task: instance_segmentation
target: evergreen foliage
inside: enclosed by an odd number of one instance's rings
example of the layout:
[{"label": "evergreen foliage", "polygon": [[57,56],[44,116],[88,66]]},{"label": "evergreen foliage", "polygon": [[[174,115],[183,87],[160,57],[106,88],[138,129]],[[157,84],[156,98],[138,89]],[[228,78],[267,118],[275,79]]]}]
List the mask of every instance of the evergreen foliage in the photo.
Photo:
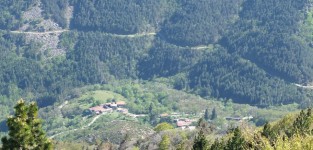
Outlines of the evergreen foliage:
[{"label": "evergreen foliage", "polygon": [[[62,33],[59,46],[66,48],[67,52],[65,56],[53,58],[47,62],[43,59],[43,53],[39,51],[40,45],[32,42],[27,43],[24,36],[19,36],[1,31],[1,45],[0,92],[7,104],[13,102],[7,102],[11,91],[9,87],[16,87],[18,92],[14,95],[18,97],[27,96],[36,99],[40,107],[45,107],[52,104],[56,101],[63,99],[72,88],[93,84],[103,84],[116,79],[141,79],[148,80],[160,77],[172,77],[176,89],[189,91],[204,97],[231,98],[235,102],[255,105],[263,107],[282,104],[299,103],[304,105],[309,103],[309,92],[296,87],[293,83],[307,83],[312,81],[312,47],[303,32],[305,26],[310,26],[310,15],[309,2],[305,0],[297,2],[290,0],[271,1],[263,2],[258,0],[246,1],[237,0],[231,1],[219,1],[213,0],[203,1],[187,0],[180,1],[168,0],[118,1],[98,0],[87,1],[67,0],[59,0],[53,1],[41,0],[44,12],[48,18],[53,18],[63,26],[65,9],[69,4],[74,7],[74,17],[70,28],[79,30]],[[16,30],[22,22],[21,13],[33,5],[33,1],[12,1],[1,0],[0,28],[4,30]],[[156,36],[143,36],[139,33],[153,32]],[[197,49],[198,45],[206,46],[212,44],[202,49]],[[122,34],[134,34],[129,38]]]},{"label": "evergreen foliage", "polygon": [[80,30],[89,31],[102,31],[110,33],[123,34],[132,34],[140,32],[153,31],[163,22],[164,18],[169,15],[172,9],[170,3],[175,3],[175,1],[162,0],[158,1],[150,0],[144,0],[140,1],[132,0],[125,1],[121,0],[109,1],[111,0],[93,0],[91,1],[77,1],[73,3],[75,7],[73,20],[72,27]]},{"label": "evergreen foliage", "polygon": [[226,0],[208,0],[204,1],[188,0],[179,0],[179,9],[172,15],[170,19],[166,21],[160,33],[166,40],[177,45],[184,46],[192,46],[205,45],[217,42],[225,33],[237,16],[239,12],[240,6],[242,1],[240,0],[224,1]]},{"label": "evergreen foliage", "polygon": [[210,120],[213,120],[217,118],[217,113],[215,107],[212,111],[211,115]]},{"label": "evergreen foliage", "polygon": [[[204,114],[204,118],[207,122],[210,118],[209,117],[209,111],[210,110],[206,109]],[[212,120],[212,119],[211,118],[211,120]]]},{"label": "evergreen foliage", "polygon": [[169,136],[167,135],[163,135],[162,139],[159,145],[159,149],[162,150],[168,150],[171,142]]},{"label": "evergreen foliage", "polygon": [[228,150],[243,150],[248,149],[245,146],[246,143],[244,138],[243,137],[241,132],[239,128],[238,127],[234,129],[233,132],[234,135],[233,136],[227,143],[225,148],[223,149]]},{"label": "evergreen foliage", "polygon": [[[256,104],[260,106],[265,106],[274,105],[280,103],[287,104],[296,102],[300,103],[305,97],[302,93],[302,91],[280,79],[275,77],[269,77],[269,74],[254,64],[247,60],[241,58],[237,55],[232,55],[226,52],[224,48],[220,48],[215,52],[213,52],[197,63],[190,71],[187,78],[190,80],[189,84],[191,88],[196,89],[195,92],[204,97],[210,96],[231,98],[238,103],[243,103]],[[283,95],[279,93],[284,93]]]},{"label": "evergreen foliage", "polygon": [[210,150],[220,150],[224,149],[224,145],[220,142],[219,141],[217,138],[211,146],[210,145]]},{"label": "evergreen foliage", "polygon": [[[205,51],[198,51],[192,50],[187,47],[181,47],[170,44],[159,38],[155,38],[153,46],[149,50],[148,55],[139,60],[138,67],[139,73],[139,77],[145,79],[150,79],[156,77],[169,77],[191,69],[199,60],[204,57],[207,52]],[[188,79],[182,79],[184,83],[183,83],[186,87],[188,84]]]},{"label": "evergreen foliage", "polygon": [[16,106],[14,107],[15,111],[15,115],[11,117],[9,117],[7,123],[9,130],[9,137],[3,137],[2,140],[3,146],[2,144],[2,149],[6,150],[9,149],[16,150],[20,149],[31,150],[33,149],[44,150],[52,149],[52,144],[50,140],[46,137],[45,133],[42,129],[41,121],[38,117],[38,108],[36,104],[32,103],[28,105],[23,101],[25,100],[19,100]]},{"label": "evergreen foliage", "polygon": [[254,63],[259,67],[265,70],[272,76],[277,76],[291,82],[295,82],[304,83],[312,80],[312,71],[313,62],[311,58],[313,57],[312,47],[306,42],[304,37],[299,36],[302,27],[300,26],[299,21],[304,19],[305,9],[311,5],[309,1],[305,0],[296,1],[290,0],[271,0],[264,3],[263,1],[259,0],[245,1],[240,15],[240,19],[233,27],[229,33],[222,42],[225,47],[227,47],[228,51],[234,55],[238,54],[242,57],[249,60]]},{"label": "evergreen foliage", "polygon": [[261,135],[266,137],[270,139],[273,139],[275,135],[274,136],[272,131],[271,133],[272,128],[271,130],[271,125],[267,122],[263,127],[263,129]]},{"label": "evergreen foliage", "polygon": [[44,10],[44,12],[47,18],[51,18],[56,22],[58,23],[60,27],[64,28],[68,25],[67,24],[65,16],[66,10],[69,5],[69,4],[68,0],[52,0],[54,1],[48,0],[40,0],[42,1],[42,5]]},{"label": "evergreen foliage", "polygon": [[313,138],[312,134],[311,109],[308,109],[306,114],[303,109],[298,115],[292,116],[289,115],[275,123],[267,123],[263,126],[263,130],[261,132],[248,129],[239,129],[238,127],[234,129],[220,140],[216,140],[210,147],[211,150],[216,149],[232,150],[253,149],[283,150],[284,149],[307,150],[312,149],[312,144]]},{"label": "evergreen foliage", "polygon": [[204,132],[201,130],[200,130],[194,141],[193,146],[193,150],[206,150],[208,147],[208,141],[206,139]]},{"label": "evergreen foliage", "polygon": [[0,3],[1,3],[0,10],[0,29],[3,30],[15,30],[19,28],[22,24],[23,23],[22,16],[22,12],[27,10],[29,8],[34,4],[35,0],[26,0],[28,1],[22,0],[13,0],[15,1],[7,0],[1,0]]},{"label": "evergreen foliage", "polygon": [[293,132],[300,134],[310,134],[310,136],[313,132],[311,131],[313,130],[312,125],[313,121],[312,110],[310,107],[307,111],[307,113],[304,112],[304,110],[302,110],[296,119],[293,124],[293,127],[295,131]]},{"label": "evergreen foliage", "polygon": [[[57,101],[62,101],[72,97],[72,88],[95,84],[104,84],[122,79],[147,81],[165,77],[169,86],[197,94],[205,98],[213,97],[233,100],[234,102],[254,105],[262,107],[285,104],[298,103],[302,106],[311,105],[312,91],[297,87],[294,83],[306,84],[313,81],[313,55],[311,37],[312,19],[311,1],[305,0],[251,0],[247,1],[237,0],[209,0],[205,1],[189,0],[178,1],[174,0],[126,0],[91,0],[87,1],[71,0],[41,0],[46,17],[52,18],[59,23],[62,27],[66,26],[64,16],[65,8],[69,5],[74,6],[74,17],[71,22],[71,31],[63,33],[60,37],[60,47],[66,49],[66,55],[48,59],[43,59],[45,54],[40,51],[41,45],[28,40],[22,35],[12,34],[9,30],[17,30],[24,22],[21,18],[23,11],[27,11],[34,4],[33,0],[26,1],[20,0],[0,0],[0,89],[1,119],[10,113],[9,109],[15,102],[11,100],[23,97],[35,99],[39,107],[45,107],[53,105]],[[170,110],[175,110],[180,105],[170,100],[165,93],[140,91],[135,87],[114,88],[114,92],[121,94],[129,100],[129,111],[136,113],[149,113],[149,119],[151,123],[157,123],[157,114]],[[296,120],[288,119],[283,120],[281,124],[286,124],[285,128],[268,124],[264,129],[263,136],[269,138],[272,143],[283,137],[278,136],[279,130],[288,137],[296,133],[300,135],[309,133],[311,129],[309,119],[311,115],[303,112]],[[67,111],[61,112],[71,118],[79,114],[78,107],[74,107]],[[211,120],[216,118],[212,110]],[[93,104],[100,103],[90,99]],[[211,117],[205,116],[206,121]],[[151,102],[153,107],[149,109]]]}]

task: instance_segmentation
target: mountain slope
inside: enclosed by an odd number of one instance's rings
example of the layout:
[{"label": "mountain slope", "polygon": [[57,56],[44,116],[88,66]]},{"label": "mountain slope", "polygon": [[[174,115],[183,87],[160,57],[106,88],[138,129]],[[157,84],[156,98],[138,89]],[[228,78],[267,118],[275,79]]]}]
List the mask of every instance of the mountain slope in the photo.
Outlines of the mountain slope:
[{"label": "mountain slope", "polygon": [[[286,104],[295,102],[305,104],[311,99],[310,91],[297,86],[292,83],[306,84],[313,81],[313,50],[309,38],[309,33],[305,35],[304,31],[310,30],[309,18],[311,2],[304,0],[294,1],[290,0],[268,1],[264,2],[259,0],[243,1],[239,0],[227,1],[184,1],[165,0],[157,1],[149,0],[139,1],[135,0],[123,1],[99,1],[59,0],[50,5],[48,1],[42,0],[42,8],[48,19],[52,19],[57,22],[63,27],[61,35],[55,35],[59,41],[57,48],[65,51],[63,55],[54,55],[46,59],[50,49],[43,50],[41,44],[31,40],[27,41],[23,35],[28,33],[17,30],[24,24],[30,24],[35,27],[29,33],[38,32],[38,20],[29,20],[25,23],[20,18],[22,13],[31,7],[35,2],[27,4],[25,8],[17,4],[11,5],[18,8],[16,13],[10,9],[3,12],[1,16],[4,22],[1,26],[2,54],[1,64],[0,77],[1,95],[6,99],[16,97],[28,97],[42,103],[41,107],[65,99],[73,88],[91,84],[101,84],[120,79],[149,80],[162,77],[173,79],[173,85],[179,89],[198,94],[205,97],[231,98],[236,102],[262,106]],[[69,29],[65,29],[67,25],[64,21],[66,10],[70,6],[74,8],[73,16],[71,20]],[[9,27],[11,16],[20,21],[21,26]],[[19,91],[12,95],[10,86]],[[47,33],[54,35],[53,31],[43,28]],[[11,4],[5,0],[6,4]],[[46,102],[41,101],[46,98]]]}]

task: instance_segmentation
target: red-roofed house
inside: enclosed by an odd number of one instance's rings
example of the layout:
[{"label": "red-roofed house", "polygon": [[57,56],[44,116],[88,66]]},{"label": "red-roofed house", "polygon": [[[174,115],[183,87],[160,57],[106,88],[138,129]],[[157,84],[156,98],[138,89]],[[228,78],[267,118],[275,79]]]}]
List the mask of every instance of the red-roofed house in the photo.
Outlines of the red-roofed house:
[{"label": "red-roofed house", "polygon": [[177,121],[176,125],[179,127],[182,127],[191,125],[193,123],[190,121]]},{"label": "red-roofed house", "polygon": [[101,106],[97,106],[89,108],[90,111],[96,113],[96,114],[100,114],[104,112],[111,112],[112,110],[112,108],[105,108],[104,105],[99,105]]},{"label": "red-roofed house", "polygon": [[126,102],[124,101],[120,101],[116,102],[116,103],[118,107],[122,107],[126,106]]}]

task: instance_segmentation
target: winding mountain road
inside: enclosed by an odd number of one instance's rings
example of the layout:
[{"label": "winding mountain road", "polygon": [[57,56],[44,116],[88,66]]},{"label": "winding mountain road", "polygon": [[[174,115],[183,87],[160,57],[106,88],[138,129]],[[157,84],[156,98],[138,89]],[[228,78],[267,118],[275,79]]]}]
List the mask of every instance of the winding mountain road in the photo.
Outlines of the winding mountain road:
[{"label": "winding mountain road", "polygon": [[[103,34],[109,35],[113,37],[129,38],[133,38],[147,36],[154,36],[158,33],[154,32],[142,32],[144,33],[128,34],[125,35],[121,34],[105,33]],[[18,34],[27,34],[38,35],[53,34],[66,32],[71,30],[64,29],[62,30],[47,31],[43,32],[27,31],[10,31],[11,33]]]},{"label": "winding mountain road", "polygon": [[212,49],[212,46],[195,46],[193,47],[189,47],[193,50],[199,50]]},{"label": "winding mountain road", "polygon": [[52,34],[57,33],[61,33],[66,32],[71,30],[67,30],[65,29],[63,30],[59,30],[49,31],[41,32],[27,31],[10,31],[11,33],[20,34],[28,34],[39,35]]},{"label": "winding mountain road", "polygon": [[100,118],[100,116],[104,115],[105,113],[98,115],[95,117],[93,119],[90,123],[85,126],[84,126],[80,129],[84,129],[91,126],[96,120]]},{"label": "winding mountain road", "polygon": [[[142,32],[144,33],[127,34],[122,34],[106,33],[103,34],[114,37],[125,38],[135,38],[147,36],[154,36],[158,34],[155,32]],[[44,32],[26,31],[10,31],[11,33],[18,34],[23,34],[38,35],[55,34],[66,32],[72,30],[65,29],[61,29],[63,30],[46,31]],[[212,47],[213,46],[200,45],[198,46],[194,46],[190,47],[188,46],[183,48],[190,48],[192,50],[200,50],[211,49]],[[180,46],[176,45],[176,46],[181,47],[183,46]]]},{"label": "winding mountain road", "polygon": [[293,84],[296,85],[298,87],[304,88],[307,89],[313,89],[313,88],[312,84],[311,86],[306,86],[299,84]]},{"label": "winding mountain road", "polygon": [[133,38],[147,36],[154,36],[158,33],[154,32],[145,32],[143,33],[129,34],[125,35],[121,34],[105,33],[106,34],[114,37],[129,38]]}]

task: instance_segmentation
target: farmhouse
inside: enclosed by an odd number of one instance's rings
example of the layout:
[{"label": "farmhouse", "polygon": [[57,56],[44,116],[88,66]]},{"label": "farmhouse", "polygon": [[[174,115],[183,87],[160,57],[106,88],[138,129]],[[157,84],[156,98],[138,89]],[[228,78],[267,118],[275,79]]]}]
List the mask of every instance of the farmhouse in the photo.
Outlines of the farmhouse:
[{"label": "farmhouse", "polygon": [[90,111],[96,113],[96,114],[100,114],[106,112],[111,112],[114,110],[111,108],[105,107],[105,105],[99,105],[101,106],[97,106],[89,108]]},{"label": "farmhouse", "polygon": [[96,114],[100,114],[106,112],[112,112],[113,110],[117,110],[117,111],[125,114],[129,112],[128,111],[126,108],[122,108],[126,106],[126,102],[122,101],[118,101],[120,102],[116,102],[108,103],[97,106],[89,108],[90,111],[96,113]]},{"label": "farmhouse", "polygon": [[177,119],[175,120],[176,122],[177,127],[186,127],[191,125],[194,121],[186,118],[180,118],[182,119]]}]

